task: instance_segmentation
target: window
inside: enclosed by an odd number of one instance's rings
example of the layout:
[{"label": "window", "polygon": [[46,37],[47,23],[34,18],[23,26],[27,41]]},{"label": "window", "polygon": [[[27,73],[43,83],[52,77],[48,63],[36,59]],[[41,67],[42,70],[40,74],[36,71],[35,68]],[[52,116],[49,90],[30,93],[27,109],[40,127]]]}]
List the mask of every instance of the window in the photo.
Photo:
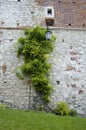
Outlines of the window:
[{"label": "window", "polygon": [[48,23],[48,26],[54,26],[54,7],[53,6],[50,6],[46,7],[46,8],[45,12],[46,10],[45,14],[46,12],[45,17],[45,21],[47,25]]},{"label": "window", "polygon": [[46,7],[46,18],[54,18],[54,10],[53,6],[48,6],[50,7]]},{"label": "window", "polygon": [[48,15],[52,15],[52,9],[48,9],[47,12]]}]

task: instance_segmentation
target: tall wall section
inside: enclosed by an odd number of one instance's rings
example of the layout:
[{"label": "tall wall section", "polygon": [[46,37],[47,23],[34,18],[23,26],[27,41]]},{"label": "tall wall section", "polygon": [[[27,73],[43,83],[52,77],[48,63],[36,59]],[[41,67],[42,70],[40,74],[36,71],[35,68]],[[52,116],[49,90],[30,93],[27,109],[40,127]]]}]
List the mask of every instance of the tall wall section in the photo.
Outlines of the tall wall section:
[{"label": "tall wall section", "polygon": [[[51,95],[51,102],[48,107],[54,108],[59,101],[65,101],[69,104],[71,108],[75,108],[78,112],[80,114],[86,115],[86,31],[85,27],[86,17],[86,9],[84,5],[86,5],[86,1],[84,0],[80,1],[80,0],[76,1],[68,0],[65,1],[53,0],[53,2],[50,0],[43,1],[45,0],[29,0],[20,0],[20,2],[16,0],[10,1],[12,0],[0,0],[0,101],[7,104],[12,107],[15,107],[24,109],[28,108],[32,108],[36,105],[39,104],[36,92],[31,87],[31,91],[30,88],[30,83],[28,86],[28,81],[26,80],[19,80],[16,76],[14,71],[17,67],[21,65],[22,61],[22,59],[17,59],[16,53],[15,50],[15,44],[17,41],[19,37],[24,35],[23,32],[22,28],[25,27],[33,27],[40,24],[44,27],[45,27],[46,8],[49,7],[53,7],[54,9],[54,26],[50,27],[51,31],[57,36],[57,39],[55,43],[54,42],[55,46],[53,53],[52,52],[50,58],[49,62],[53,65],[52,66],[50,73],[51,84],[55,87],[54,88]],[[71,11],[70,9],[72,9],[72,13]]]},{"label": "tall wall section", "polygon": [[[35,0],[21,0],[20,2],[16,0],[0,0],[0,101],[7,104],[8,105],[13,107],[24,108],[30,108],[33,104],[33,98],[35,95],[34,89],[33,91],[31,88],[31,94],[29,94],[30,92],[30,85],[28,85],[28,81],[27,80],[23,81],[19,80],[16,76],[14,70],[15,72],[16,67],[20,66],[22,61],[22,60],[17,59],[15,45],[19,37],[23,36],[24,35],[22,29],[24,27],[33,27],[37,25],[41,22],[43,15],[43,10],[42,6],[41,8],[33,1]],[[40,16],[39,14],[40,11]],[[30,103],[31,101],[31,105]]]},{"label": "tall wall section", "polygon": [[54,32],[57,36],[57,40],[55,44],[55,48],[52,54],[51,55],[50,63],[52,64],[52,69],[50,75],[51,83],[53,84],[54,88],[51,98],[51,105],[54,106],[56,105],[56,102],[60,101],[64,101],[68,102],[69,105],[70,103],[71,108],[75,108],[78,112],[79,113],[86,114],[86,31],[82,29],[83,30],[72,29],[74,30],[68,29],[56,29],[58,30],[54,30]]}]

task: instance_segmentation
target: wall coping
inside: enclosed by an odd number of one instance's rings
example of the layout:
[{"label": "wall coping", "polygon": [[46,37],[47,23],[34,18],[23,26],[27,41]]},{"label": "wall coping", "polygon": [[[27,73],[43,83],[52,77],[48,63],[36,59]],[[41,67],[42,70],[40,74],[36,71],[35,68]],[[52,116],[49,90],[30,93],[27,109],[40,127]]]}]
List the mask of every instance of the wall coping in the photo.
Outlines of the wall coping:
[{"label": "wall coping", "polygon": [[[52,30],[71,30],[82,31],[86,31],[86,28],[69,28],[57,27],[50,27],[49,25],[49,29]],[[0,27],[0,30],[22,30],[27,27]],[[32,27],[30,27],[28,25],[28,28],[30,28]],[[48,28],[44,26],[43,28]]]},{"label": "wall coping", "polygon": [[74,30],[78,31],[76,30],[81,31],[86,31],[86,28],[70,28],[58,27],[49,27],[50,30]]}]

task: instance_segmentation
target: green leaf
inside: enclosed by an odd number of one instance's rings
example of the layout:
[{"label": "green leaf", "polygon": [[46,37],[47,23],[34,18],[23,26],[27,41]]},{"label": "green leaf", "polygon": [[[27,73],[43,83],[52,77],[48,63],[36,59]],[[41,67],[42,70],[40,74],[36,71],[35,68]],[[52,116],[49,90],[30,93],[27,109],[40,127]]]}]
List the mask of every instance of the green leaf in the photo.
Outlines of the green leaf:
[{"label": "green leaf", "polygon": [[49,78],[48,78],[50,67],[51,66],[48,62],[47,60],[48,60],[50,54],[53,50],[54,46],[55,36],[54,37],[53,35],[51,40],[46,40],[45,35],[46,29],[44,29],[39,26],[38,26],[34,28],[28,28],[24,29],[24,32],[25,36],[19,38],[17,44],[17,56],[18,56],[22,55],[23,57],[24,62],[20,67],[21,73],[16,72],[16,75],[22,79],[27,76],[28,77],[30,77],[34,88],[36,89],[36,91],[40,93],[40,97],[42,93],[42,99],[45,101],[43,102],[48,102],[50,101],[49,96],[52,90],[52,85],[49,84]]}]

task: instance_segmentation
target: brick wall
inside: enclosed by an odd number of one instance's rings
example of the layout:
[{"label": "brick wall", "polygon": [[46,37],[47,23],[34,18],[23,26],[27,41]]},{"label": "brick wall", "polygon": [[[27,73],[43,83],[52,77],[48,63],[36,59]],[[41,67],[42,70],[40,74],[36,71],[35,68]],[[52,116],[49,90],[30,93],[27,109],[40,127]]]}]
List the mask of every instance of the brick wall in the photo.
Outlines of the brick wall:
[{"label": "brick wall", "polygon": [[85,28],[86,26],[86,0],[37,0],[35,1],[39,3],[38,4],[43,6],[47,6],[51,5],[49,6],[54,6],[55,12],[55,26],[58,27],[65,27],[69,28],[67,27],[74,28]]}]

